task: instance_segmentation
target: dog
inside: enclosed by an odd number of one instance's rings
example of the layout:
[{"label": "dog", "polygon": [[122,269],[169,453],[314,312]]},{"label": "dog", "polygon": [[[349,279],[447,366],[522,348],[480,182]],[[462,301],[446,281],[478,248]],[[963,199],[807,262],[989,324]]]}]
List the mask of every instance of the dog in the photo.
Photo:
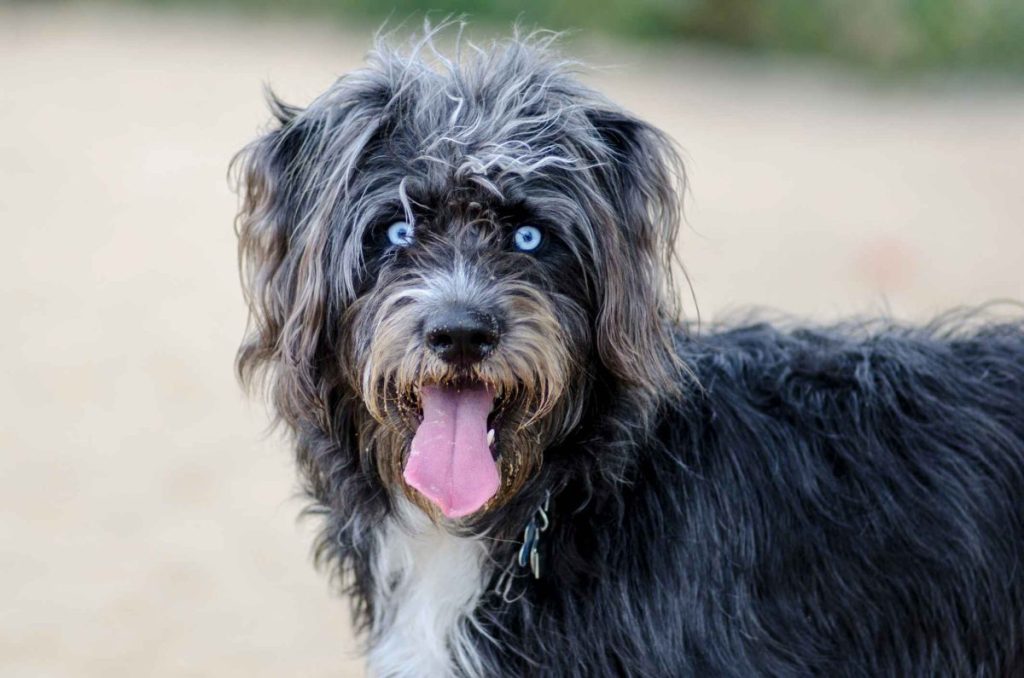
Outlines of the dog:
[{"label": "dog", "polygon": [[518,36],[480,48],[458,38],[452,53],[439,48],[438,27],[402,48],[381,39],[363,68],[344,76],[304,109],[268,96],[276,123],[235,158],[241,203],[236,224],[250,325],[236,362],[244,384],[262,390],[292,438],[311,512],[322,520],[314,556],[350,597],[371,674],[384,676],[1024,676],[1024,323],[961,312],[919,328],[882,321],[815,328],[753,321],[708,329],[680,319],[673,261],[685,176],[672,140],[577,80],[575,64],[559,56],[554,34]]}]

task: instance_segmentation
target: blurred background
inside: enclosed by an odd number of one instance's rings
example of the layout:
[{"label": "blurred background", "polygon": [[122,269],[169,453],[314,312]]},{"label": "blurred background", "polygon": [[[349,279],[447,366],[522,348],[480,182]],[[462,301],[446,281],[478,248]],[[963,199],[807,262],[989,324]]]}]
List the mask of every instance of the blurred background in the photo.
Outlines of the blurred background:
[{"label": "blurred background", "polygon": [[564,47],[594,66],[584,79],[669,132],[684,149],[692,183],[680,249],[705,321],[750,306],[765,306],[815,320],[879,313],[917,322],[953,306],[1024,296],[1024,3],[1014,0],[586,0],[549,1],[381,0],[139,0],[134,2],[0,3],[0,421],[0,674],[12,676],[359,676],[345,605],[309,564],[310,526],[295,522],[300,508],[289,450],[279,437],[267,434],[263,405],[242,398],[231,365],[246,320],[236,274],[233,220],[236,202],[225,176],[230,157],[268,123],[260,89],[267,82],[291,103],[303,104],[360,61],[381,21],[417,27],[424,9],[469,13],[477,37],[506,30],[512,22],[575,30]]}]

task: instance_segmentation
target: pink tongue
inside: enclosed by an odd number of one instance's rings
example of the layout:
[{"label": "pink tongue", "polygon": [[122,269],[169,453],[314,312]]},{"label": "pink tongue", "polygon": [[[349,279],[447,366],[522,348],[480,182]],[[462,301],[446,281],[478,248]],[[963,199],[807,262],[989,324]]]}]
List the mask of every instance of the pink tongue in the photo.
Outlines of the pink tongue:
[{"label": "pink tongue", "polygon": [[452,388],[437,386],[425,386],[421,388],[423,419],[414,436],[404,474],[406,482],[436,504],[448,518],[455,518],[473,513],[495,495],[499,487],[499,476],[487,439],[487,418],[493,406],[494,392],[486,386],[477,385],[466,388]]}]

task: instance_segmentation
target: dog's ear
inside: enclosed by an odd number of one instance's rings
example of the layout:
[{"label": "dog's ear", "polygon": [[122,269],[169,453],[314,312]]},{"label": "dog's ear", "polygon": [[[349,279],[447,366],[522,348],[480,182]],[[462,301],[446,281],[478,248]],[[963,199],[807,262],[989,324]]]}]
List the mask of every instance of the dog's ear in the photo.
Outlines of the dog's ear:
[{"label": "dog's ear", "polygon": [[244,384],[251,386],[262,376],[278,415],[294,424],[311,416],[325,416],[326,399],[334,379],[325,370],[337,370],[336,360],[324,359],[333,328],[328,314],[346,303],[328,277],[335,243],[347,239],[339,206],[373,133],[380,120],[380,85],[355,78],[342,79],[329,93],[304,110],[290,107],[270,94],[269,105],[278,125],[241,151],[232,162],[232,174],[237,181],[241,204],[236,220],[243,288],[250,311],[250,328],[237,356],[237,369]]},{"label": "dog's ear", "polygon": [[297,328],[296,318],[311,312],[316,302],[308,297],[318,292],[302,279],[310,276],[308,257],[303,257],[299,249],[300,233],[303,229],[301,155],[309,147],[315,132],[312,124],[301,117],[302,111],[286,105],[272,94],[268,94],[268,102],[277,124],[275,128],[243,149],[232,161],[231,171],[238,185],[240,204],[236,225],[243,290],[250,313],[248,333],[238,353],[237,366],[242,382],[250,386],[256,377],[264,374],[272,380],[269,389],[280,412],[284,404],[277,391],[287,389],[286,383],[296,379],[304,342],[300,337],[285,337],[286,328]]},{"label": "dog's ear", "polygon": [[598,356],[607,369],[617,378],[630,386],[653,394],[668,392],[677,387],[678,360],[673,345],[672,334],[678,303],[672,283],[671,267],[681,211],[681,196],[684,186],[682,163],[671,142],[662,132],[625,112],[614,110],[595,110],[588,116],[606,151],[598,169],[610,210],[611,227],[602,229],[601,251],[598,258],[599,274],[596,284],[598,297],[595,337]]}]

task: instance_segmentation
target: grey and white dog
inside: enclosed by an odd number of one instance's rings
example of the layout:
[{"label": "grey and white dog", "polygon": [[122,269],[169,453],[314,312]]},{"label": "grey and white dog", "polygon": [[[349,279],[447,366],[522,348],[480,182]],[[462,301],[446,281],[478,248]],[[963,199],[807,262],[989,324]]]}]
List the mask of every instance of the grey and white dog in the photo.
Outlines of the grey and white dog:
[{"label": "grey and white dog", "polygon": [[665,135],[579,83],[543,33],[480,47],[458,40],[452,58],[441,54],[430,31],[404,52],[380,43],[366,67],[343,77],[305,109],[270,101],[278,123],[235,161],[243,198],[237,225],[251,326],[237,359],[244,382],[265,387],[277,416],[293,435],[303,479],[323,526],[317,552],[350,593],[372,671],[381,676],[1021,675],[1024,671],[1024,339],[1020,322],[993,326],[955,317],[919,330],[880,324],[797,330],[755,325],[697,334],[678,322],[671,269],[683,186],[682,164]]}]

